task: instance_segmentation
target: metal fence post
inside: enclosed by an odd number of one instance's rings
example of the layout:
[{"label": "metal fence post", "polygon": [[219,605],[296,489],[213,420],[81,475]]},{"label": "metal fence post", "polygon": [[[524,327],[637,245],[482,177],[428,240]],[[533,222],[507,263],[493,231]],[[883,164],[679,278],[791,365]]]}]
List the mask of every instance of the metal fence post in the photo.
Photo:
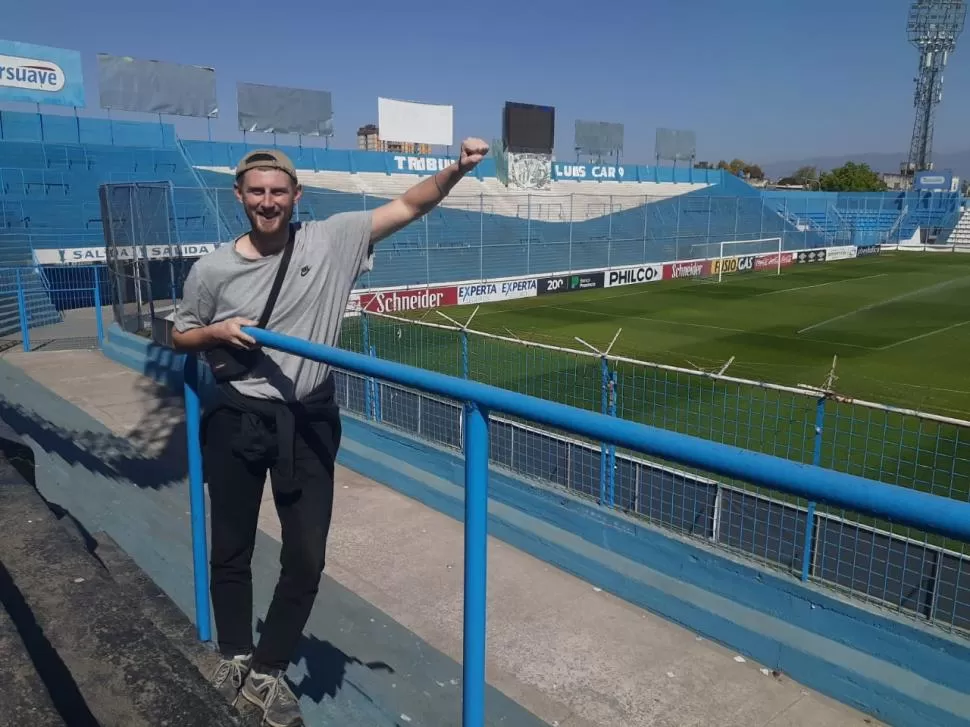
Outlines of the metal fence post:
[{"label": "metal fence post", "polygon": [[[371,389],[373,382],[373,377],[366,377],[364,380],[364,411],[367,419],[372,419],[372,394]],[[369,343],[369,327],[367,313],[363,311],[361,312],[362,328],[362,353],[369,355],[371,350]]]},{"label": "metal fence post", "polygon": [[[373,417],[375,421],[380,422],[382,418],[381,413],[381,405],[380,386],[375,378],[371,376],[370,383],[373,388],[372,398],[374,411]],[[377,358],[376,349],[374,346],[370,346],[368,354],[373,358]]]},{"label": "metal fence post", "polygon": [[[801,580],[807,581],[810,575],[815,525],[816,502],[808,502],[801,572]],[[825,414],[825,397],[821,397],[817,402],[816,411],[814,444],[812,464],[820,467],[824,418]]]},{"label": "metal fence post", "polygon": [[[607,462],[609,450],[609,445],[605,442],[601,442],[600,475],[600,491],[599,504],[604,505],[607,501]],[[608,391],[609,375],[608,362],[606,358],[602,356],[601,361],[601,413],[605,415],[608,411],[609,405]]]},{"label": "metal fence post", "polygon": [[468,335],[466,330],[462,330],[460,333],[461,339],[462,371],[462,378],[469,379],[469,363],[468,340]]},{"label": "metal fence post", "polygon": [[96,264],[93,269],[93,291],[97,336],[99,348],[103,348],[104,338],[104,333],[102,311],[101,287],[100,280],[99,268]]},{"label": "metal fence post", "polygon": [[188,353],[185,358],[183,371],[189,484],[196,615],[198,636],[202,642],[211,641],[208,577],[208,563],[205,497],[203,485],[203,464],[200,433],[201,419],[201,408],[199,396],[199,368],[197,356]]},{"label": "metal fence post", "polygon": [[15,271],[17,291],[18,312],[22,338],[22,347],[24,352],[30,352],[29,322],[25,292],[23,285],[21,269],[17,268]]},{"label": "metal fence post", "polygon": [[[609,503],[611,508],[615,506],[615,484],[616,462],[616,445],[611,443],[609,447],[608,472],[608,481]],[[609,415],[613,417],[617,417],[617,403],[618,397],[617,384],[618,378],[617,373],[614,369],[611,374],[610,383],[610,392]]]},{"label": "metal fence post", "polygon": [[465,441],[464,605],[462,726],[467,727],[484,727],[485,658],[486,652],[487,521],[489,440],[488,413],[486,409],[470,401],[466,406]]}]

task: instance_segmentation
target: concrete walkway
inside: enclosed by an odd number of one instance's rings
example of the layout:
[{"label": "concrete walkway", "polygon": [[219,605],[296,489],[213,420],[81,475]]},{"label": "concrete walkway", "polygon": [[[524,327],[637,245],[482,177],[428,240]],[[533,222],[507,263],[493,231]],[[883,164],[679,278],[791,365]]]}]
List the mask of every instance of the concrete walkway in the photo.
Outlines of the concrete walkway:
[{"label": "concrete walkway", "polygon": [[[488,682],[496,689],[553,727],[848,727],[880,723],[799,685],[690,632],[597,589],[586,583],[492,538],[489,548]],[[335,513],[326,572],[335,581],[445,656],[460,662],[462,615],[462,524],[343,467],[338,467]],[[180,400],[148,380],[90,350],[25,354],[9,351],[2,358],[115,433],[111,446],[125,451],[103,451],[106,442],[54,420],[46,423],[77,441],[76,461],[85,469],[103,469],[102,459],[110,455],[114,470],[147,488],[165,489],[184,477],[184,430]],[[264,535],[279,540],[279,529],[268,488],[260,523]],[[187,516],[173,525],[187,530]],[[459,724],[456,720],[423,724]],[[339,697],[323,694],[319,702]]]}]

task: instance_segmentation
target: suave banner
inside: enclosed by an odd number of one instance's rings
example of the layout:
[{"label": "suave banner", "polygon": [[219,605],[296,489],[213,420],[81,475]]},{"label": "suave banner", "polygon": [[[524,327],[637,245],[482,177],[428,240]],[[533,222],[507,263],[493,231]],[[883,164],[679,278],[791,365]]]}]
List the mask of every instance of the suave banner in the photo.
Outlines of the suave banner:
[{"label": "suave banner", "polygon": [[60,105],[81,108],[86,105],[80,52],[14,41],[0,40],[0,102],[19,102]]}]

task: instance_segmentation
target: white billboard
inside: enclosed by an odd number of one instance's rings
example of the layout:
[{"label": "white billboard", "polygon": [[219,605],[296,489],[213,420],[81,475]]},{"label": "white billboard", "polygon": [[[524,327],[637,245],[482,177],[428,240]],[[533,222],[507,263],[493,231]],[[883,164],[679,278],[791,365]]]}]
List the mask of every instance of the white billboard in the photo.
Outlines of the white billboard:
[{"label": "white billboard", "polygon": [[453,107],[449,105],[436,105],[396,100],[378,97],[378,118],[379,136],[383,141],[404,142],[449,146],[453,143]]}]

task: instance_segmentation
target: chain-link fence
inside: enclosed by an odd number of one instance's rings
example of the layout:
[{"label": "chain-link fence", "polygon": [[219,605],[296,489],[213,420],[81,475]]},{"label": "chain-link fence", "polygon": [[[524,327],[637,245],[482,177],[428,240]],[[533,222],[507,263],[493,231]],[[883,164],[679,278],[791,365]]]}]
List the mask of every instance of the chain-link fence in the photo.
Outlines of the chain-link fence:
[{"label": "chain-link fence", "polygon": [[[345,322],[341,347],[657,427],[963,501],[970,497],[970,422],[845,398],[829,391],[780,386],[552,346],[442,325],[369,313]],[[698,537],[802,578],[815,580],[858,597],[952,628],[970,632],[970,564],[967,545],[737,482],[711,479],[709,473],[686,471],[596,442],[581,441],[519,421],[504,419],[493,422],[492,462],[516,474],[549,484],[684,534]],[[349,375],[343,379],[345,406],[369,418],[414,433],[439,445],[461,447],[461,408],[425,395]]]}]

